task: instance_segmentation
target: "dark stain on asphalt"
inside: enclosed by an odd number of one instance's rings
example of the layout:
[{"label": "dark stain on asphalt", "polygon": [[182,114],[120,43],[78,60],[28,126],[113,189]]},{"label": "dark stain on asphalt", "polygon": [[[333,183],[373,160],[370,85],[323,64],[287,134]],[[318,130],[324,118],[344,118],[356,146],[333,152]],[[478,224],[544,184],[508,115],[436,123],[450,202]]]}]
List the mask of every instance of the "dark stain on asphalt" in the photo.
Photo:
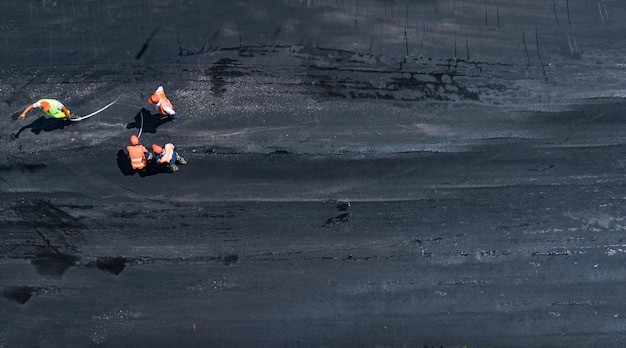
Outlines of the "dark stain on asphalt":
[{"label": "dark stain on asphalt", "polygon": [[348,223],[349,219],[350,213],[344,213],[332,218],[330,218],[324,223],[323,227],[331,227]]},{"label": "dark stain on asphalt", "polygon": [[8,299],[23,305],[30,300],[34,293],[36,289],[32,287],[28,286],[17,286],[15,287],[10,287],[2,290],[3,296]]},{"label": "dark stain on asphalt", "polygon": [[80,229],[84,227],[77,219],[48,201],[44,200],[35,200],[31,201],[24,201],[19,204],[14,204],[12,208],[16,214],[21,217],[22,222],[32,227],[40,227],[48,229],[54,228],[65,229]]},{"label": "dark stain on asphalt", "polygon": [[237,77],[245,75],[243,72],[236,69],[238,64],[236,60],[226,58],[222,58],[216,62],[209,68],[205,70],[205,75],[210,76],[211,80],[211,84],[210,90],[214,96],[221,96],[227,91],[226,87],[227,83],[228,83],[226,79],[230,77]]},{"label": "dark stain on asphalt", "polygon": [[15,171],[35,173],[46,168],[48,164],[42,163],[36,163],[30,164],[21,162],[23,163],[13,163],[10,165],[0,165],[0,172],[4,172]]},{"label": "dark stain on asphalt", "polygon": [[160,26],[157,26],[142,46],[140,50],[135,57],[136,60],[140,59],[144,54],[148,48],[150,44],[151,41],[159,30]]},{"label": "dark stain on asphalt", "polygon": [[233,264],[237,262],[239,258],[239,256],[235,254],[228,254],[230,255],[222,256],[221,258],[222,262],[224,265],[228,265]]},{"label": "dark stain on asphalt", "polygon": [[36,267],[37,273],[43,276],[58,277],[60,278],[68,269],[76,265],[76,262],[80,259],[77,257],[72,255],[56,252],[46,251],[36,256],[30,263]]},{"label": "dark stain on asphalt", "polygon": [[107,257],[103,258],[99,258],[96,262],[96,267],[102,271],[111,273],[115,275],[119,275],[127,266],[129,261],[128,259],[121,257]]},{"label": "dark stain on asphalt", "polygon": [[346,201],[343,202],[338,202],[336,203],[338,212],[339,211],[347,211],[350,207],[351,206],[350,202]]}]

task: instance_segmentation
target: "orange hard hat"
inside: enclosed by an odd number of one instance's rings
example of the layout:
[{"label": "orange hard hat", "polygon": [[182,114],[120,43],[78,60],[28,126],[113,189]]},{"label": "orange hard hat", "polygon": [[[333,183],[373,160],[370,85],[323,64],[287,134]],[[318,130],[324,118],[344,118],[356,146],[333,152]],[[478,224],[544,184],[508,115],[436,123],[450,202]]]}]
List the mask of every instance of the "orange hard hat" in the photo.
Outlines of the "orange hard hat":
[{"label": "orange hard hat", "polygon": [[138,145],[139,143],[139,138],[135,135],[131,135],[130,139],[130,143],[133,145]]},{"label": "orange hard hat", "polygon": [[160,99],[156,94],[154,94],[149,98],[149,102],[153,104],[155,104],[159,103]]},{"label": "orange hard hat", "polygon": [[41,109],[46,112],[49,111],[50,107],[50,104],[46,101],[42,101],[40,104]]},{"label": "orange hard hat", "polygon": [[157,155],[162,153],[163,151],[163,150],[160,146],[156,144],[152,144],[152,150],[156,155],[157,153]]}]

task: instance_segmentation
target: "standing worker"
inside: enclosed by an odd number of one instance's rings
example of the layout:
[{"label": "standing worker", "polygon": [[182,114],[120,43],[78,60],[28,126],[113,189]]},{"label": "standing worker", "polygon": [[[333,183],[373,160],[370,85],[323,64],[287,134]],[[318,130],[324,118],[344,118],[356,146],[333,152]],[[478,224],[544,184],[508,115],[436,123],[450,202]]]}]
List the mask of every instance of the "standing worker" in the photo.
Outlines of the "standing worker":
[{"label": "standing worker", "polygon": [[151,161],[153,157],[152,155],[143,145],[139,144],[139,138],[135,135],[131,135],[130,140],[131,145],[127,147],[128,155],[130,160],[131,166],[133,170],[144,171],[149,161]]},{"label": "standing worker", "polygon": [[38,108],[42,110],[48,117],[57,118],[66,118],[69,120],[71,116],[70,110],[65,107],[62,103],[57,100],[53,99],[41,99],[31,105],[28,105],[20,115],[18,119],[24,119],[27,113],[34,108]]},{"label": "standing worker", "polygon": [[162,115],[170,116],[170,119],[174,120],[178,119],[178,116],[174,110],[172,104],[166,96],[164,92],[163,86],[159,86],[151,96],[148,100],[148,104],[154,104],[158,113]]},{"label": "standing worker", "polygon": [[169,174],[178,170],[177,164],[185,165],[187,163],[185,159],[176,152],[176,146],[171,143],[167,143],[162,147],[156,144],[152,144],[152,150],[156,156],[155,158],[157,163],[165,165]]}]

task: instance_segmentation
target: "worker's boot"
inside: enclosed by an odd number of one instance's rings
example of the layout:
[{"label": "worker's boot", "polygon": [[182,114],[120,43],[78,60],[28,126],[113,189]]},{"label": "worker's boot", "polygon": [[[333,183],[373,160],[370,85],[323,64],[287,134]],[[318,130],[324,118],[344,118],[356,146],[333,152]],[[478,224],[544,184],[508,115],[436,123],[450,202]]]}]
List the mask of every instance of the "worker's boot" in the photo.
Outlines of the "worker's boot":
[{"label": "worker's boot", "polygon": [[187,164],[187,161],[181,156],[177,154],[177,157],[176,162],[179,164],[183,165]]},{"label": "worker's boot", "polygon": [[179,169],[177,165],[175,164],[171,164],[173,165],[168,166],[168,172],[171,173],[172,173],[178,170]]}]

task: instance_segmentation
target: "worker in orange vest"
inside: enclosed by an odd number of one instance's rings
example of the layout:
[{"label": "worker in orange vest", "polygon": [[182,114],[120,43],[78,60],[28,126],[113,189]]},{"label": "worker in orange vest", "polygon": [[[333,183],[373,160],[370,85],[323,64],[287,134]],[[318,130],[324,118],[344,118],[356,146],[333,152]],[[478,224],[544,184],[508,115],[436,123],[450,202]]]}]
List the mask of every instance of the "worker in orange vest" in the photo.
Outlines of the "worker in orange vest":
[{"label": "worker in orange vest", "polygon": [[36,102],[32,104],[27,106],[20,115],[18,119],[24,119],[27,113],[34,108],[38,108],[42,110],[48,117],[57,118],[65,118],[70,119],[71,114],[69,109],[66,108],[62,103],[57,100],[53,99],[41,99]]},{"label": "worker in orange vest", "polygon": [[156,156],[155,159],[157,163],[165,165],[168,172],[171,173],[176,171],[179,169],[177,164],[185,165],[187,163],[185,159],[177,153],[175,145],[171,143],[167,143],[162,147],[156,144],[152,144],[152,150]]},{"label": "worker in orange vest", "polygon": [[139,143],[139,138],[135,135],[131,135],[130,140],[131,145],[127,147],[128,155],[130,160],[131,166],[133,170],[141,171],[145,170],[147,165],[153,158],[152,153],[149,152],[144,146]]},{"label": "worker in orange vest", "polygon": [[159,86],[152,95],[148,99],[148,104],[154,104],[157,112],[162,115],[168,116],[173,120],[178,119],[178,116],[174,110],[172,104],[166,96],[164,92],[163,86]]}]

